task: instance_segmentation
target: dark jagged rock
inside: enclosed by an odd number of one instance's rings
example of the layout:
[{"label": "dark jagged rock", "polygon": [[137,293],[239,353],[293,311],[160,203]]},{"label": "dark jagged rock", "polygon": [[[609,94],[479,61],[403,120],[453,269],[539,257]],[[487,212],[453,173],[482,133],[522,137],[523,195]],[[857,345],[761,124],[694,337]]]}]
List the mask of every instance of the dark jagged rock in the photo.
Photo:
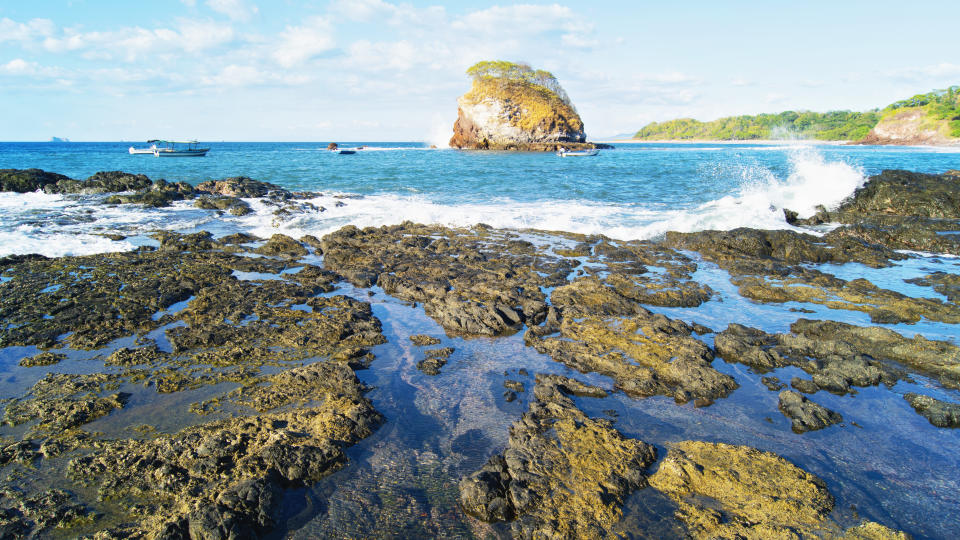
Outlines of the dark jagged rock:
[{"label": "dark jagged rock", "polygon": [[246,198],[265,197],[272,193],[284,194],[289,192],[278,185],[259,181],[243,176],[232,177],[221,180],[212,180],[200,183],[196,187],[196,191],[227,197],[240,198],[238,197]]},{"label": "dark jagged rock", "polygon": [[936,231],[957,231],[960,218],[960,177],[951,173],[937,174],[916,173],[900,170],[886,170],[871,178],[850,197],[834,210],[821,209],[815,216],[804,220],[796,220],[797,224],[841,223],[847,225],[827,234],[827,239],[850,238],[882,244],[890,248],[952,253],[960,253],[960,235],[940,235]]},{"label": "dark jagged rock", "polygon": [[626,438],[613,428],[609,420],[587,418],[567,395],[568,388],[584,388],[583,383],[557,376],[547,378],[538,378],[530,408],[511,428],[509,442],[503,453],[492,457],[483,467],[460,482],[460,504],[467,513],[486,521],[513,521],[511,528],[515,538],[551,537],[560,538],[598,537],[611,529],[621,515],[620,505],[630,492],[646,485],[645,470],[655,460],[655,448],[638,440]]},{"label": "dark jagged rock", "polygon": [[281,234],[274,234],[264,245],[254,250],[257,253],[267,255],[280,255],[290,257],[299,257],[307,255],[308,251],[298,242],[289,236]]},{"label": "dark jagged rock", "polygon": [[26,193],[44,189],[48,186],[54,185],[61,181],[75,181],[66,176],[37,169],[27,169],[23,170],[15,169],[0,169],[0,191],[9,191],[21,193]]},{"label": "dark jagged rock", "polygon": [[635,303],[631,303],[612,290],[591,279],[580,279],[569,285],[556,289],[551,297],[555,305],[543,326],[529,328],[524,340],[540,352],[549,355],[555,360],[584,373],[596,372],[613,378],[617,388],[634,397],[648,397],[654,395],[672,396],[679,404],[692,400],[698,405],[708,405],[718,398],[729,395],[738,386],[733,378],[717,371],[711,365],[713,355],[709,347],[691,335],[696,328],[681,321],[670,319],[660,314],[653,314]]},{"label": "dark jagged rock", "polygon": [[843,421],[842,415],[825,408],[797,392],[789,390],[782,390],[779,395],[779,408],[784,415],[792,420],[792,431],[799,434],[810,431],[818,430]]},{"label": "dark jagged rock", "polygon": [[241,199],[233,197],[210,197],[204,196],[196,199],[194,205],[198,208],[205,209],[226,211],[233,215],[238,216],[246,215],[252,212],[250,205]]},{"label": "dark jagged rock", "polygon": [[25,367],[45,366],[54,365],[67,358],[66,354],[45,352],[32,356],[21,359],[18,365]]},{"label": "dark jagged rock", "polygon": [[142,190],[129,194],[112,195],[104,200],[104,204],[140,204],[151,207],[165,207],[176,201],[195,198],[196,193],[193,187],[185,182],[169,183],[162,179],[154,181],[149,189]]},{"label": "dark jagged rock", "polygon": [[409,339],[416,345],[421,347],[426,346],[436,345],[441,343],[440,339],[430,336],[422,334],[418,334],[416,335],[412,335]]},{"label": "dark jagged rock", "polygon": [[449,357],[455,350],[451,347],[445,347],[443,348],[433,349],[424,351],[426,358],[417,364],[418,369],[429,375],[438,375],[442,367],[446,364]]},{"label": "dark jagged rock", "polygon": [[941,272],[936,272],[919,278],[904,280],[908,283],[927,287],[931,287],[937,292],[945,296],[951,302],[955,304],[960,304],[960,275]]},{"label": "dark jagged rock", "polygon": [[349,226],[323,237],[324,264],[356,285],[366,287],[376,283],[388,294],[413,302],[423,303],[425,311],[451,334],[492,336],[513,332],[522,324],[538,324],[546,314],[546,297],[540,287],[554,287],[563,283],[574,263],[562,258],[531,255],[525,246],[507,244],[513,239],[509,233],[479,229],[475,231],[412,224],[408,222],[397,226],[360,229]]},{"label": "dark jagged rock", "polygon": [[931,397],[914,393],[907,393],[903,397],[918,413],[928,419],[930,423],[938,427],[951,428],[956,428],[960,427],[960,404],[944,402]]},{"label": "dark jagged rock", "polygon": [[813,235],[786,230],[763,230],[738,228],[728,231],[704,231],[693,233],[668,232],[663,244],[673,248],[697,251],[705,257],[738,274],[747,273],[749,267],[770,267],[769,263],[765,264],[758,261],[768,261],[791,265],[801,263],[834,263],[861,262],[873,267],[889,266],[889,260],[903,260],[906,256],[879,245],[843,238],[833,243],[828,243],[822,238]]},{"label": "dark jagged rock", "polygon": [[779,378],[772,376],[766,376],[761,378],[762,384],[772,391],[779,391],[788,386],[782,382]]}]

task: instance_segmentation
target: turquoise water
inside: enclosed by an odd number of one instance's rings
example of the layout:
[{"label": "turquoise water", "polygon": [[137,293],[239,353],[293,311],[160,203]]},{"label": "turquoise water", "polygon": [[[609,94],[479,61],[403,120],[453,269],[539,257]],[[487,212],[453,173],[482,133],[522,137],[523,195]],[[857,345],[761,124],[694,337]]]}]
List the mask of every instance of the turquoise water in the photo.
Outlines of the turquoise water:
[{"label": "turquoise water", "polygon": [[[347,224],[374,226],[410,221],[462,226],[483,222],[496,227],[556,230],[605,235],[619,239],[653,238],[669,230],[690,231],[739,227],[786,228],[782,208],[812,215],[817,204],[836,204],[862,184],[867,176],[891,167],[931,173],[960,168],[958,149],[871,147],[827,145],[685,144],[624,144],[591,158],[561,158],[549,153],[500,153],[433,150],[420,143],[345,142],[342,147],[366,147],[355,155],[338,155],[325,151],[326,143],[210,143],[210,153],[204,158],[157,159],[151,155],[128,155],[129,142],[109,143],[0,143],[0,168],[40,168],[83,180],[98,171],[119,170],[188,183],[242,175],[293,189],[320,193],[310,201],[324,211],[298,212],[278,220],[272,208],[253,201],[254,213],[241,218],[193,208],[188,201],[163,210],[124,207],[100,208],[95,212],[75,197],[0,194],[0,255],[33,251],[55,256],[132,249],[144,241],[136,236],[154,229],[190,230],[205,229],[220,235],[240,231],[266,236],[275,233],[323,235]],[[130,235],[130,240],[114,241],[91,235],[94,231]]]}]

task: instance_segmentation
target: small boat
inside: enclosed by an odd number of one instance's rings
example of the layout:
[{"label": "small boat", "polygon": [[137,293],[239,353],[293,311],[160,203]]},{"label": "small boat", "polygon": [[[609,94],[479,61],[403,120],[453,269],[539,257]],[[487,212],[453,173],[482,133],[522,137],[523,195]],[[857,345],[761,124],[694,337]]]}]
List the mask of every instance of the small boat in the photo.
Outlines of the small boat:
[{"label": "small boat", "polygon": [[356,150],[350,149],[334,149],[336,150],[331,150],[332,153],[337,154],[345,155],[354,154],[356,153]]},{"label": "small boat", "polygon": [[129,154],[133,155],[144,154],[144,155],[149,154],[153,154],[156,149],[156,145],[152,145],[151,147],[147,148],[136,148],[132,146],[128,149]]},{"label": "small boat", "polygon": [[198,141],[176,141],[154,140],[148,140],[147,143],[152,145],[148,148],[139,148],[129,147],[128,152],[133,155],[140,154],[151,154],[157,157],[204,157],[210,148],[200,148]]},{"label": "small boat", "polygon": [[575,150],[568,150],[562,149],[557,152],[557,156],[564,157],[595,156],[599,154],[599,149]]},{"label": "small boat", "polygon": [[210,148],[200,148],[198,141],[174,141],[152,140],[146,142],[159,144],[154,150],[154,156],[159,157],[204,157]]}]

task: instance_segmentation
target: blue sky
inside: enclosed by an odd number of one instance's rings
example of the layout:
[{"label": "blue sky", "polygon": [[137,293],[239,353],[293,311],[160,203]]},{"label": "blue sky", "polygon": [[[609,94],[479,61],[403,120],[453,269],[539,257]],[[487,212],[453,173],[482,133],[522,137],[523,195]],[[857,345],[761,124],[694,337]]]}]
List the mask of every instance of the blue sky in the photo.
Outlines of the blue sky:
[{"label": "blue sky", "polygon": [[440,140],[448,138],[456,115],[456,98],[470,87],[463,70],[480,59],[520,60],[554,72],[578,108],[591,138],[635,131],[649,122],[687,116],[707,120],[727,115],[794,110],[870,109],[921,92],[960,83],[960,65],[955,26],[960,17],[960,2],[811,1],[532,3],[325,1],[188,0],[160,2],[36,0],[0,3],[0,140],[48,140],[52,135],[78,140],[142,140],[155,137],[212,140]]}]

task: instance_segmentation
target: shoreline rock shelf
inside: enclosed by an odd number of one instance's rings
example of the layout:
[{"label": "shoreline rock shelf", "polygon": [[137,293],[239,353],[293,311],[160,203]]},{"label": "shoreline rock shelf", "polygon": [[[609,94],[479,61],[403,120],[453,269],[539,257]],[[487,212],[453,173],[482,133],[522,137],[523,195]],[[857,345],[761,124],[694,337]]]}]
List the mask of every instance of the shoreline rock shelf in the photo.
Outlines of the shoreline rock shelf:
[{"label": "shoreline rock shelf", "polygon": [[[721,444],[673,426],[671,420],[696,417],[696,423],[742,408],[726,427],[741,428],[778,408],[791,422],[770,420],[752,444],[815,449],[851,436],[864,409],[851,395],[860,392],[885,400],[915,429],[949,438],[960,424],[960,351],[956,342],[904,330],[959,323],[955,273],[923,269],[909,284],[930,289],[931,297],[913,298],[862,279],[844,280],[830,274],[832,266],[856,261],[879,272],[912,255],[897,251],[910,240],[910,228],[934,219],[945,230],[960,230],[956,175],[923,175],[891,170],[871,178],[852,198],[817,218],[845,223],[827,236],[746,229],[667,234],[663,241],[625,241],[563,232],[499,230],[480,224],[465,229],[412,223],[362,228],[347,226],[319,238],[158,232],[156,248],[81,257],[12,256],[0,258],[0,347],[10,358],[0,437],[0,532],[23,536],[198,537],[284,533],[291,522],[280,501],[310,493],[323,507],[328,475],[342,469],[335,482],[352,482],[348,447],[371,470],[390,470],[376,446],[400,437],[429,465],[429,485],[412,508],[444,507],[409,519],[459,519],[474,532],[567,538],[612,536],[633,496],[647,489],[673,506],[676,529],[693,538],[795,536],[906,538],[896,517],[844,513],[860,491],[843,488],[831,495],[826,482],[776,454],[746,445]],[[231,210],[230,197],[294,202],[299,195],[242,176],[179,189],[128,173],[99,173],[84,183],[42,171],[0,171],[3,189],[96,190],[178,194]],[[721,320],[715,329],[691,321],[699,311],[739,301],[789,320],[775,331],[760,320]],[[503,356],[504,343],[541,361],[532,382],[524,364],[490,370],[486,353]],[[389,382],[373,389],[356,374],[395,352],[408,361],[389,368]],[[422,413],[418,403],[438,400],[426,390],[455,382],[480,389]],[[157,403],[179,403],[163,426],[139,423]],[[811,313],[826,317],[870,319],[874,324],[793,317],[789,309]],[[377,318],[396,317],[395,312],[417,308],[421,323]],[[469,425],[492,410],[507,416],[483,419],[486,435]],[[653,439],[667,454],[647,441],[655,423],[671,431]],[[870,236],[836,231],[863,225],[880,232]],[[699,281],[705,267],[731,284]],[[758,396],[756,404],[736,400],[738,391]],[[373,504],[402,506],[395,499],[371,497]],[[440,431],[421,445],[419,429]]]}]

